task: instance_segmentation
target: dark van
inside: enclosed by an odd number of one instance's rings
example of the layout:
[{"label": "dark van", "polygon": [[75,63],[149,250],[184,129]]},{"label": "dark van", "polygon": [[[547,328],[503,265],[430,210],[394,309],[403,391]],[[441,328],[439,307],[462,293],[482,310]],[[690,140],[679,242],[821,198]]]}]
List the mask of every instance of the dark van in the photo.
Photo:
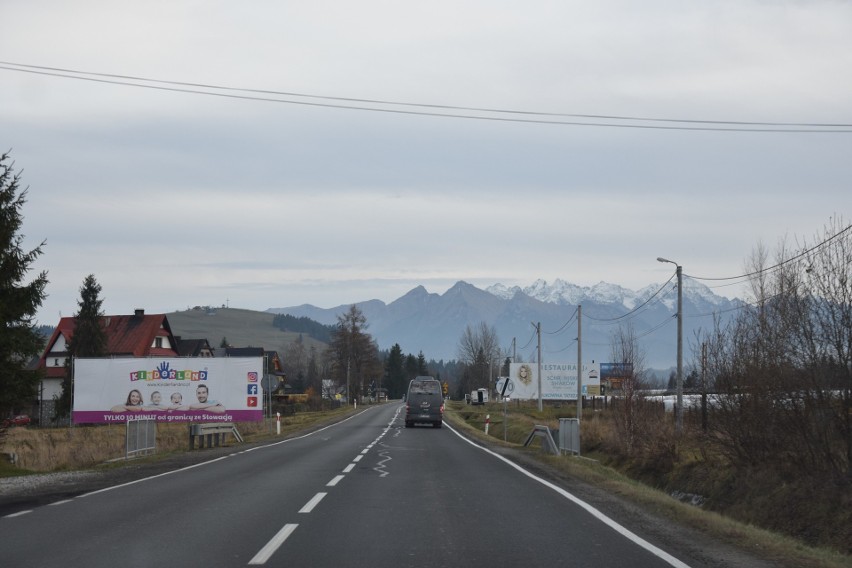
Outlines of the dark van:
[{"label": "dark van", "polygon": [[444,409],[444,403],[441,384],[438,380],[428,376],[418,376],[410,382],[406,398],[405,428],[410,428],[416,423],[431,423],[434,428],[441,428]]}]

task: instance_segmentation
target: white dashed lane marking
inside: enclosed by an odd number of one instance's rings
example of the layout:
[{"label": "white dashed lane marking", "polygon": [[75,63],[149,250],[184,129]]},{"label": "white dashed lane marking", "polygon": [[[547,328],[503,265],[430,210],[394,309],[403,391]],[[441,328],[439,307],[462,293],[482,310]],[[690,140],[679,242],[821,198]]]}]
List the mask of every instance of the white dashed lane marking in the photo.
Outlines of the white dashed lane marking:
[{"label": "white dashed lane marking", "polygon": [[[293,533],[299,525],[292,523],[283,525],[285,526],[250,560],[249,565],[264,565]],[[361,461],[366,454],[388,434],[401,411],[398,410],[388,425],[377,438],[364,449],[345,468],[342,473],[346,474],[353,471],[357,463]],[[381,458],[373,469],[378,472],[380,477],[385,477],[390,474],[386,469],[386,465],[391,459],[386,449],[378,453]],[[326,496],[326,492],[319,492],[298,511],[301,514],[310,514]],[[337,475],[325,485],[329,487],[334,487],[345,478],[345,475]]]}]

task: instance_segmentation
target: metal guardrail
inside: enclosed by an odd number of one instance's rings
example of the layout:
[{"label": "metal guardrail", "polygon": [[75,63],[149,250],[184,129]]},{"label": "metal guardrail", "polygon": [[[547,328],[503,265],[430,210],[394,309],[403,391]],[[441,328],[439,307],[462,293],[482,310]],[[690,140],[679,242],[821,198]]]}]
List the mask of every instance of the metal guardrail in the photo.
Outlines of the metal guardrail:
[{"label": "metal guardrail", "polygon": [[562,452],[569,452],[580,456],[580,421],[576,418],[560,418],[559,421],[558,439],[559,449]]},{"label": "metal guardrail", "polygon": [[528,437],[524,444],[525,447],[530,445],[536,437],[540,437],[542,440],[542,449],[554,455],[559,455],[560,451],[555,442],[548,427],[543,425],[536,425]]}]

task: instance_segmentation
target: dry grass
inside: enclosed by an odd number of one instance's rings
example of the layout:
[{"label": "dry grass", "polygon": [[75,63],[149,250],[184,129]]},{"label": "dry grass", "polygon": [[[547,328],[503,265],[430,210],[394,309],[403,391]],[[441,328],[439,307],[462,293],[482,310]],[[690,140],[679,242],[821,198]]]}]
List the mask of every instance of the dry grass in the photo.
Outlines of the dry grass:
[{"label": "dry grass", "polygon": [[[11,428],[0,442],[0,453],[17,455],[17,467],[3,469],[7,475],[22,472],[44,472],[90,468],[110,461],[125,458],[125,425],[110,424],[94,426],[79,426],[71,428],[40,429],[34,428]],[[188,424],[157,424],[156,445],[158,455],[189,450]],[[301,413],[281,418],[282,436],[308,427],[337,419],[350,411],[343,409]],[[239,423],[236,428],[247,442],[275,436],[276,428],[274,419],[268,419],[262,422]]]}]

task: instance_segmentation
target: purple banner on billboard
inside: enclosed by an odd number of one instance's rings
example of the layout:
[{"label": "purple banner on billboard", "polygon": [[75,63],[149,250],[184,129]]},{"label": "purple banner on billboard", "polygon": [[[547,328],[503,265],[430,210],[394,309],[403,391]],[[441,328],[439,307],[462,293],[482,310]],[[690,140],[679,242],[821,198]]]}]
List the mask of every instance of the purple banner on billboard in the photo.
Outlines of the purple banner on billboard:
[{"label": "purple banner on billboard", "polygon": [[143,419],[154,420],[159,423],[235,422],[263,421],[263,410],[236,410],[220,414],[213,414],[202,411],[177,411],[173,412],[155,411],[126,412],[122,413],[91,411],[74,411],[72,417],[75,424],[91,423],[122,423],[130,419]]}]

